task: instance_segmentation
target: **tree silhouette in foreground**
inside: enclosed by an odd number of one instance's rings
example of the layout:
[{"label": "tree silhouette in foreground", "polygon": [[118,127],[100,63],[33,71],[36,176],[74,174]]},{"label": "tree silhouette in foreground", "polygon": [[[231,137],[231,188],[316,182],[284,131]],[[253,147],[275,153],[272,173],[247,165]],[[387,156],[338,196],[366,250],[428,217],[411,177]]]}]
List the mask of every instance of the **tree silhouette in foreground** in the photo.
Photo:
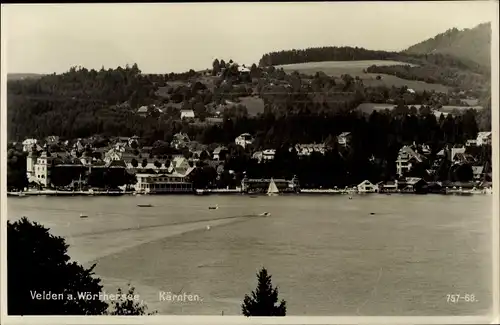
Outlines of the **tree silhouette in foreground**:
[{"label": "tree silhouette in foreground", "polygon": [[96,264],[87,269],[70,259],[67,253],[68,246],[63,238],[50,234],[49,229],[35,222],[31,222],[25,217],[15,222],[7,221],[7,243],[8,315],[105,315],[109,314],[120,315],[143,315],[145,308],[136,304],[122,303],[117,306],[120,308],[108,312],[108,303],[97,298],[87,298],[80,296],[83,294],[98,295],[102,289],[101,280],[94,276],[93,270]]},{"label": "tree silhouette in foreground", "polygon": [[251,292],[251,296],[247,295],[246,294],[242,306],[242,311],[244,316],[286,316],[286,301],[282,299],[278,306],[275,305],[278,303],[278,287],[273,288],[271,281],[271,277],[265,268],[262,268],[257,275],[258,283],[256,290]]},{"label": "tree silhouette in foreground", "polygon": [[[114,309],[108,314],[113,315],[122,315],[135,316],[146,315],[147,306],[141,302],[131,299],[120,298],[122,299],[117,300],[112,303]],[[133,297],[135,294],[135,288],[128,284],[128,291],[125,295]],[[120,288],[119,288],[117,293],[120,297],[124,294]],[[150,315],[156,314],[156,312],[151,313],[147,313]]]}]

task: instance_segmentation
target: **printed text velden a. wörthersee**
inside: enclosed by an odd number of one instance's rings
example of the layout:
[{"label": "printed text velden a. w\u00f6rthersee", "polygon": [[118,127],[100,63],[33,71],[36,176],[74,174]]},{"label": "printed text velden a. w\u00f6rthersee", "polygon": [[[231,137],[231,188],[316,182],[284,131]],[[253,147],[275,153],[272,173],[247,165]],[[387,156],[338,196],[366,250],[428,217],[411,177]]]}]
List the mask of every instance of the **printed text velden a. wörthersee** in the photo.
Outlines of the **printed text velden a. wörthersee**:
[{"label": "printed text velden a. w\u00f6rthersee", "polygon": [[130,295],[132,294],[109,294],[105,292],[97,293],[86,292],[68,293],[56,293],[49,291],[30,291],[31,297],[34,300],[90,300],[113,301],[128,300],[139,301],[140,299],[138,294]]}]

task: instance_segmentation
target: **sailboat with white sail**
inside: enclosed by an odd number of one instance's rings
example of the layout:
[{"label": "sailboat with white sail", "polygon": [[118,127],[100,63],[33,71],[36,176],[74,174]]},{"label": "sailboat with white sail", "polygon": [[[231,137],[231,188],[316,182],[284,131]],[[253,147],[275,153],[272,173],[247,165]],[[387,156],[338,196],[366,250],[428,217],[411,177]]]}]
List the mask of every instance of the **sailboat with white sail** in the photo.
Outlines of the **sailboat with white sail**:
[{"label": "sailboat with white sail", "polygon": [[275,183],[273,179],[271,179],[267,192],[267,195],[270,196],[277,196],[279,194],[279,190]]}]

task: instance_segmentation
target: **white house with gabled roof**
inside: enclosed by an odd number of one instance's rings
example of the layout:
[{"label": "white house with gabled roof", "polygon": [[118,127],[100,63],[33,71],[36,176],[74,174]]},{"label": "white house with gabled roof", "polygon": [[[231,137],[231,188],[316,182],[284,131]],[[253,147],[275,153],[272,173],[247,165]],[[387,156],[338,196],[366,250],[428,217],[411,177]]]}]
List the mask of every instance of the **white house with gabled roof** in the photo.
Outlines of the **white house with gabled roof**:
[{"label": "white house with gabled roof", "polygon": [[478,146],[489,145],[491,145],[492,139],[492,132],[479,132],[477,136],[476,142]]},{"label": "white house with gabled roof", "polygon": [[359,193],[373,193],[378,192],[379,188],[378,186],[371,183],[370,181],[366,180],[361,183],[357,185],[357,189]]},{"label": "white house with gabled roof", "polygon": [[243,133],[235,139],[235,144],[238,145],[242,146],[244,148],[254,142],[254,139],[252,135],[248,133]]},{"label": "white house with gabled roof", "polygon": [[396,163],[397,174],[400,176],[409,171],[415,163],[421,163],[426,158],[418,153],[414,149],[409,146],[404,146],[400,149]]},{"label": "white house with gabled roof", "polygon": [[181,110],[181,119],[193,119],[195,118],[195,114],[193,110]]},{"label": "white house with gabled roof", "polygon": [[37,144],[38,140],[33,138],[29,138],[31,139],[25,139],[22,143],[23,147],[23,151],[25,152],[29,152],[33,147],[33,146]]}]

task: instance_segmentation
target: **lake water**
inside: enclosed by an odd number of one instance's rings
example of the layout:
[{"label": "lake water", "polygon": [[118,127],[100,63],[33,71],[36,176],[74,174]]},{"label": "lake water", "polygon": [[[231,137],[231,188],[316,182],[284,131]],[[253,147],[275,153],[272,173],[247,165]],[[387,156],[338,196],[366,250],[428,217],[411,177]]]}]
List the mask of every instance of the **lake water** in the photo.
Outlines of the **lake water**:
[{"label": "lake water", "polygon": [[[279,286],[279,296],[287,301],[288,315],[363,316],[477,315],[489,313],[491,305],[491,244],[492,196],[388,195],[355,196],[351,201],[345,196],[299,196],[255,197],[232,195],[214,196],[66,197],[8,198],[8,213],[11,220],[24,216],[51,228],[52,234],[67,237],[70,257],[87,266],[97,262],[96,273],[103,281],[105,291],[112,292],[130,282],[149,308],[163,314],[239,315],[244,295],[255,289],[257,270],[264,265],[272,276],[273,284]],[[159,301],[159,291],[198,294],[202,302],[177,302]],[[447,303],[447,294],[475,294],[476,302]],[[271,217],[251,217],[264,212],[271,212]],[[138,208],[139,204],[153,204],[152,208]],[[89,215],[87,219],[79,218],[80,212]],[[217,204],[220,208],[211,210],[207,207]]]}]

